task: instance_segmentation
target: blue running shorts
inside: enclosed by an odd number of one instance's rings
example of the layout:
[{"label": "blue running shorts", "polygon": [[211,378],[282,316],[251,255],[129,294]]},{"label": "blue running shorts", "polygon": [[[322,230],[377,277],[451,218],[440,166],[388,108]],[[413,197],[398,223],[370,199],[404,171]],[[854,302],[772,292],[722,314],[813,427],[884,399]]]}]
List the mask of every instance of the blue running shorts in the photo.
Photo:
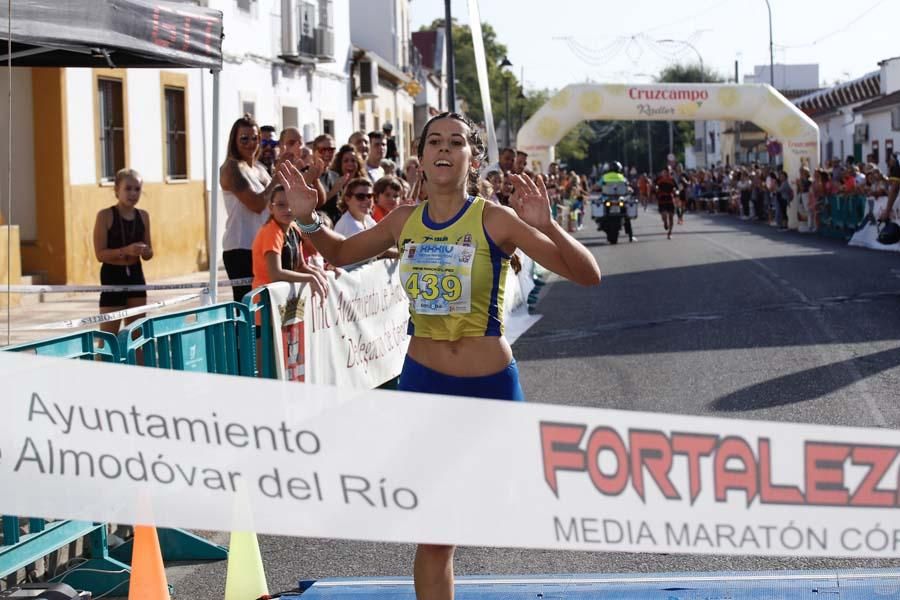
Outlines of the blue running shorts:
[{"label": "blue running shorts", "polygon": [[515,359],[502,371],[490,375],[473,377],[462,377],[442,374],[421,364],[407,356],[399,378],[398,390],[411,392],[440,394],[502,400],[525,401],[524,395],[519,382],[518,369]]}]

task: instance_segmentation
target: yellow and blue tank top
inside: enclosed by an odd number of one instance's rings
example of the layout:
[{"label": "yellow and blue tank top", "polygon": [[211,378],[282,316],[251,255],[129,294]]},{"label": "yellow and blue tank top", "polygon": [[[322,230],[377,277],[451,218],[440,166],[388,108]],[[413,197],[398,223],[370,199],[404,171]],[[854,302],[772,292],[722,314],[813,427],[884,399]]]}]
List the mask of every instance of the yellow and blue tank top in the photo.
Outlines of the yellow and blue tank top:
[{"label": "yellow and blue tank top", "polygon": [[404,225],[399,244],[401,281],[410,300],[409,335],[451,341],[466,337],[503,335],[503,311],[505,282],[510,258],[490,239],[483,225],[484,198],[470,196],[459,212],[449,221],[438,224],[429,218],[427,201],[417,206]]}]

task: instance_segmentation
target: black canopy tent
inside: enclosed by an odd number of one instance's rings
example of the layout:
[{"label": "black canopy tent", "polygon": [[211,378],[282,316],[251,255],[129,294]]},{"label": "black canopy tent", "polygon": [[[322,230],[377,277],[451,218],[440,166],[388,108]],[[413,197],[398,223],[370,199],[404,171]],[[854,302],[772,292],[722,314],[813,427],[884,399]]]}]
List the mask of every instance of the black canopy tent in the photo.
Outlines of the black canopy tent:
[{"label": "black canopy tent", "polygon": [[217,230],[219,75],[222,64],[223,13],[188,1],[166,0],[13,0],[11,20],[8,1],[0,0],[0,64],[25,67],[182,68],[210,68],[213,74],[211,199],[209,209],[210,300],[215,301],[218,245]]},{"label": "black canopy tent", "polygon": [[8,19],[8,6],[6,2],[0,3],[0,38],[3,42],[3,63],[7,62],[6,40],[12,38],[12,66],[53,67],[199,67],[221,70],[222,16],[220,12],[188,2],[153,0],[14,0],[12,11],[11,33],[7,31]]}]

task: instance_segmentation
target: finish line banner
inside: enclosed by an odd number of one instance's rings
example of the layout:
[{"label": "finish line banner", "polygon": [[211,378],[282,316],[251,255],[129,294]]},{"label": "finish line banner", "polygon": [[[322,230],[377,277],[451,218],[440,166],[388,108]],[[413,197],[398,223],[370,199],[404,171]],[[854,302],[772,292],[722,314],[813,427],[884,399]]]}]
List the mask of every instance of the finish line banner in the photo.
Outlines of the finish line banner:
[{"label": "finish line banner", "polygon": [[604,551],[900,558],[897,431],[707,418],[363,390],[55,359],[0,352],[0,370],[4,383],[4,412],[0,427],[0,514],[147,524],[171,527],[364,540]]}]

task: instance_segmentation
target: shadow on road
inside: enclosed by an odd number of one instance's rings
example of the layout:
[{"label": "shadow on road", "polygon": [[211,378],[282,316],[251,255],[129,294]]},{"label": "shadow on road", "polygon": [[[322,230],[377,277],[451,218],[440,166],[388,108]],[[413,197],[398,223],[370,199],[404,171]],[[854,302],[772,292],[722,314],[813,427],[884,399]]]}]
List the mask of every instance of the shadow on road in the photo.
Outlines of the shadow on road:
[{"label": "shadow on road", "polygon": [[849,386],[861,378],[865,378],[891,369],[900,365],[900,347],[821,366],[773,379],[742,389],[713,401],[709,406],[711,410],[722,412],[739,412],[770,408],[813,400]]}]

